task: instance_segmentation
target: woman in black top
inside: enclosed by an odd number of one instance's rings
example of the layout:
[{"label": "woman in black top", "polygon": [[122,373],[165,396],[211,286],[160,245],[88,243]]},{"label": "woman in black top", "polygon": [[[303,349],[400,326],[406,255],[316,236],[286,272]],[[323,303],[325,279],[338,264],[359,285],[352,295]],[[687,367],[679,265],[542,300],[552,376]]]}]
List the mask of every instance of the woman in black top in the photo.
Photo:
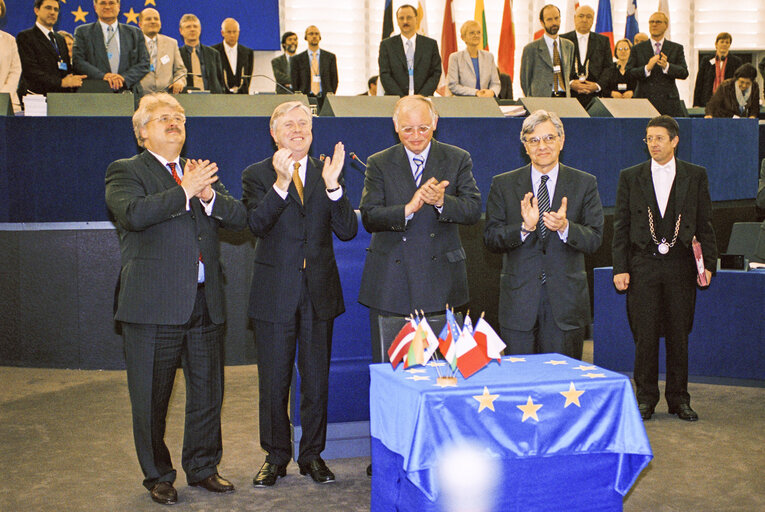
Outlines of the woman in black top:
[{"label": "woman in black top", "polygon": [[604,96],[615,98],[632,98],[636,85],[636,79],[630,76],[626,71],[626,65],[630,55],[632,45],[628,39],[622,39],[615,44],[614,51],[614,56],[616,60],[609,72],[608,88]]}]

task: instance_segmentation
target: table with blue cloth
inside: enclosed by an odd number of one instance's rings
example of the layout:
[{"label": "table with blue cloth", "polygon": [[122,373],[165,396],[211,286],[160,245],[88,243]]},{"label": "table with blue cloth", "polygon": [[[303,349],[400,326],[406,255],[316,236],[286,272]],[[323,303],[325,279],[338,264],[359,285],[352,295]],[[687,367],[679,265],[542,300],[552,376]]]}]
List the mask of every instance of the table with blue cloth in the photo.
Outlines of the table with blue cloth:
[{"label": "table with blue cloth", "polygon": [[628,377],[558,354],[503,357],[500,364],[495,360],[465,381],[458,373],[456,388],[437,386],[437,375],[446,373],[445,366],[429,366],[393,370],[390,364],[370,364],[370,420],[373,472],[371,502],[371,511],[439,511],[440,488],[437,479],[438,456],[455,442],[468,441],[478,445],[502,468],[492,510],[513,511],[606,511],[622,510],[623,498],[653,456]]}]

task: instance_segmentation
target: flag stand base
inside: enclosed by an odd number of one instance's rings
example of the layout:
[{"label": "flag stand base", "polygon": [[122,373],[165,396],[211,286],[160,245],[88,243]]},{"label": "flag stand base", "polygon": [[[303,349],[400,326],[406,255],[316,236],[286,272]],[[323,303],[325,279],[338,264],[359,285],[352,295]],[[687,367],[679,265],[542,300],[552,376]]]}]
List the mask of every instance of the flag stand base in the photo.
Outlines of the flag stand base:
[{"label": "flag stand base", "polygon": [[455,377],[437,377],[437,384],[438,386],[447,387],[456,387],[457,385],[457,378]]}]

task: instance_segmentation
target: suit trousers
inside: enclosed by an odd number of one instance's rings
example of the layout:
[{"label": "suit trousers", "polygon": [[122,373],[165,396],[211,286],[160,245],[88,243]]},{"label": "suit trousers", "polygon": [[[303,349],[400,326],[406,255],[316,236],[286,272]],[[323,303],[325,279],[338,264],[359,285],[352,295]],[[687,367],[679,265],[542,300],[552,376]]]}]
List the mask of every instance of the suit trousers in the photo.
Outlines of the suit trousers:
[{"label": "suit trousers", "polygon": [[675,406],[683,403],[690,404],[690,396],[687,389],[688,373],[688,336],[692,327],[696,294],[695,267],[689,256],[671,258],[637,253],[631,258],[630,282],[627,292],[627,312],[635,344],[635,356],[634,377],[638,402],[654,406],[658,403],[660,395],[658,381],[659,338],[664,335],[666,354],[666,384],[665,395],[668,405]]},{"label": "suit trousers", "polygon": [[182,457],[182,465],[189,485],[216,473],[222,454],[221,424],[220,418],[224,387],[223,326],[211,322],[207,308],[204,286],[197,288],[195,304],[189,320],[184,325],[163,325],[123,323],[122,328],[126,361],[128,386],[132,408],[134,439],[140,465],[145,476],[143,484],[148,490],[160,481],[174,482],[176,475],[164,438],[168,406],[178,366],[182,366],[186,384],[185,424]]},{"label": "suit trousers", "polygon": [[520,331],[501,327],[501,336],[508,347],[504,350],[506,355],[545,353],[560,353],[576,359],[582,359],[584,328],[580,328],[569,330],[562,330],[555,321],[551,306],[549,301],[547,285],[543,284],[541,288],[540,299],[535,326],[531,331]]},{"label": "suit trousers", "polygon": [[259,423],[261,448],[267,452],[266,462],[285,466],[290,460],[292,452],[288,406],[293,367],[297,353],[297,366],[301,381],[300,392],[300,416],[302,431],[297,462],[301,465],[319,457],[326,445],[328,384],[332,334],[334,319],[326,320],[317,319],[310,297],[306,280],[304,275],[297,311],[289,322],[279,323],[254,320],[258,366],[259,390]]}]

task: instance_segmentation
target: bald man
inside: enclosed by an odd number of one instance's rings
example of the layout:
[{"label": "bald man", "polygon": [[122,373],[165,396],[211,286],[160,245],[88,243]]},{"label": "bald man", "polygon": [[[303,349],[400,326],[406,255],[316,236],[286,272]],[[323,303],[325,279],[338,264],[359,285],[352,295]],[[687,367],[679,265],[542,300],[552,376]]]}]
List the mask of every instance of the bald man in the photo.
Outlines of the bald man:
[{"label": "bald man", "polygon": [[[294,56],[290,61],[292,82],[292,88],[294,92],[301,92],[307,95],[318,97],[319,108],[327,94],[337,92],[338,82],[336,56],[332,53],[319,48],[321,37],[319,30],[316,26],[310,26],[306,28],[304,37],[308,44],[308,50]],[[314,60],[318,61],[314,68]]]},{"label": "bald man", "polygon": [[238,43],[240,32],[239,23],[233,18],[226,18],[222,23],[221,28],[222,42],[212,46],[220,53],[223,67],[226,92],[237,94],[248,94],[253,70],[254,55],[253,50]]},{"label": "bald man", "polygon": [[186,85],[186,77],[187,71],[180,54],[178,45],[176,40],[167,36],[158,33],[162,27],[159,12],[153,8],[145,8],[139,15],[139,26],[144,35],[146,45],[150,58],[150,70],[141,81],[141,85],[147,93],[156,92],[171,92],[175,94],[180,94]]}]

